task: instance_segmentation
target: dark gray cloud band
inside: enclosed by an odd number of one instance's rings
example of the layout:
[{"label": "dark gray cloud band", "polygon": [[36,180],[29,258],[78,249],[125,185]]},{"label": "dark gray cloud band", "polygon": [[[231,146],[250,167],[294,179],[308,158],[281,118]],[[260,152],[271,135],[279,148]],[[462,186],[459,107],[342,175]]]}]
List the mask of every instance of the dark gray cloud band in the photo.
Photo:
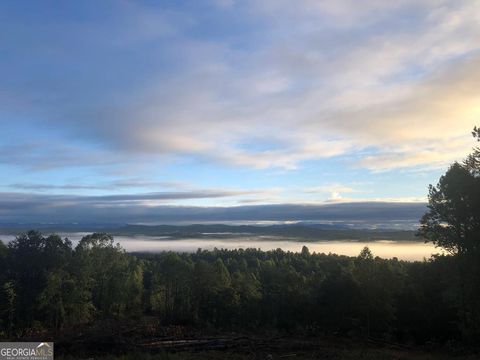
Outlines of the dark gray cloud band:
[{"label": "dark gray cloud band", "polygon": [[240,195],[237,191],[204,191],[202,192],[176,192],[154,193],[136,195],[78,196],[36,194],[0,193],[0,224],[27,223],[103,223],[107,224],[136,223],[198,222],[205,221],[283,221],[294,220],[353,221],[417,221],[426,210],[426,203],[357,202],[353,203],[340,203],[320,205],[296,205],[290,204],[223,207],[207,207],[156,205],[144,204],[149,201],[168,201],[182,199],[219,198]]}]

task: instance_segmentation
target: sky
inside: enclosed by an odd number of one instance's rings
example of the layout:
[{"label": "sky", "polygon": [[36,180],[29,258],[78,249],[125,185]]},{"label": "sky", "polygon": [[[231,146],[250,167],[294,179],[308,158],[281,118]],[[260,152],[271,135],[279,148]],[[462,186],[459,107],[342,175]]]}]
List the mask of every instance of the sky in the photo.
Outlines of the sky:
[{"label": "sky", "polygon": [[317,204],[371,201],[400,202],[425,202],[429,183],[435,183],[451,162],[464,158],[475,144],[469,132],[480,122],[480,0],[323,1],[319,0],[72,1],[26,1],[4,0],[0,2],[0,217],[9,217],[14,209],[42,213],[47,208],[56,208],[56,215],[86,203],[98,209],[152,209],[163,206],[231,206],[273,204]]}]

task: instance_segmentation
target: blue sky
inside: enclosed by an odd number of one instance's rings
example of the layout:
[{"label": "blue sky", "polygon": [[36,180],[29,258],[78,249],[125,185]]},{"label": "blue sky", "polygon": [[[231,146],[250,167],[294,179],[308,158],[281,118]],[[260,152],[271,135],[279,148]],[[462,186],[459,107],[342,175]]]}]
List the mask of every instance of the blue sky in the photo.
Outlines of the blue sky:
[{"label": "blue sky", "polygon": [[345,201],[425,201],[428,183],[435,183],[450,162],[462,159],[474,145],[469,133],[480,117],[480,0],[325,1],[302,0],[108,1],[4,1],[0,2],[0,191],[6,200],[24,202],[27,196],[42,196],[53,202],[51,195],[86,196],[124,195],[125,201],[109,200],[111,206],[141,206],[182,205],[221,206],[292,203],[318,204]]}]

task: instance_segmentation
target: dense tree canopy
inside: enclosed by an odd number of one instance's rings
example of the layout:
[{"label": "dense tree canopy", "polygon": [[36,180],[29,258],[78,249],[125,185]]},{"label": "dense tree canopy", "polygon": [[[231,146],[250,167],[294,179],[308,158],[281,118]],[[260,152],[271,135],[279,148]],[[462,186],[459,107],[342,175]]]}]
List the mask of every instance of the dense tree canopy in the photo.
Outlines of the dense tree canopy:
[{"label": "dense tree canopy", "polygon": [[279,250],[265,252],[254,249],[200,251],[190,254],[168,252],[156,254],[126,254],[108,234],[94,234],[84,237],[74,249],[70,241],[54,235],[45,237],[36,231],[18,237],[6,247],[0,248],[1,264],[5,269],[0,278],[0,329],[2,338],[16,338],[43,331],[83,326],[89,327],[100,321],[109,320],[121,321],[145,317],[156,318],[162,324],[248,331],[263,331],[270,330],[316,334],[332,333],[353,336],[372,337],[410,342],[443,341],[461,338],[456,300],[447,294],[456,292],[450,269],[451,258],[445,256],[422,264],[376,258],[366,247],[357,258],[312,253],[305,247],[299,254]]}]

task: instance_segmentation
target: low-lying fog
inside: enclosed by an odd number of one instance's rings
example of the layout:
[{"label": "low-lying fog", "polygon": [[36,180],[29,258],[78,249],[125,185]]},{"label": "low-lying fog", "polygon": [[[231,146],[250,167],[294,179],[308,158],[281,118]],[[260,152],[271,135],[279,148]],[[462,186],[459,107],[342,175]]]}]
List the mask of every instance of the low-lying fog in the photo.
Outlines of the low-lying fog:
[{"label": "low-lying fog", "polygon": [[[224,249],[255,248],[267,251],[279,248],[285,251],[300,252],[303,246],[307,246],[311,252],[322,253],[333,253],[341,255],[354,256],[358,255],[364,246],[368,246],[375,256],[386,258],[396,257],[402,260],[422,260],[442,251],[430,243],[402,241],[387,241],[361,242],[346,240],[309,242],[290,240],[281,237],[267,236],[250,236],[219,239],[211,238],[171,239],[167,237],[141,236],[115,236],[115,240],[128,252],[159,252],[164,251],[193,252],[200,248],[206,250],[211,250],[215,248]],[[88,233],[62,233],[61,237],[67,237],[76,245],[81,238]],[[8,242],[15,238],[11,235],[0,235],[1,241]]]}]

